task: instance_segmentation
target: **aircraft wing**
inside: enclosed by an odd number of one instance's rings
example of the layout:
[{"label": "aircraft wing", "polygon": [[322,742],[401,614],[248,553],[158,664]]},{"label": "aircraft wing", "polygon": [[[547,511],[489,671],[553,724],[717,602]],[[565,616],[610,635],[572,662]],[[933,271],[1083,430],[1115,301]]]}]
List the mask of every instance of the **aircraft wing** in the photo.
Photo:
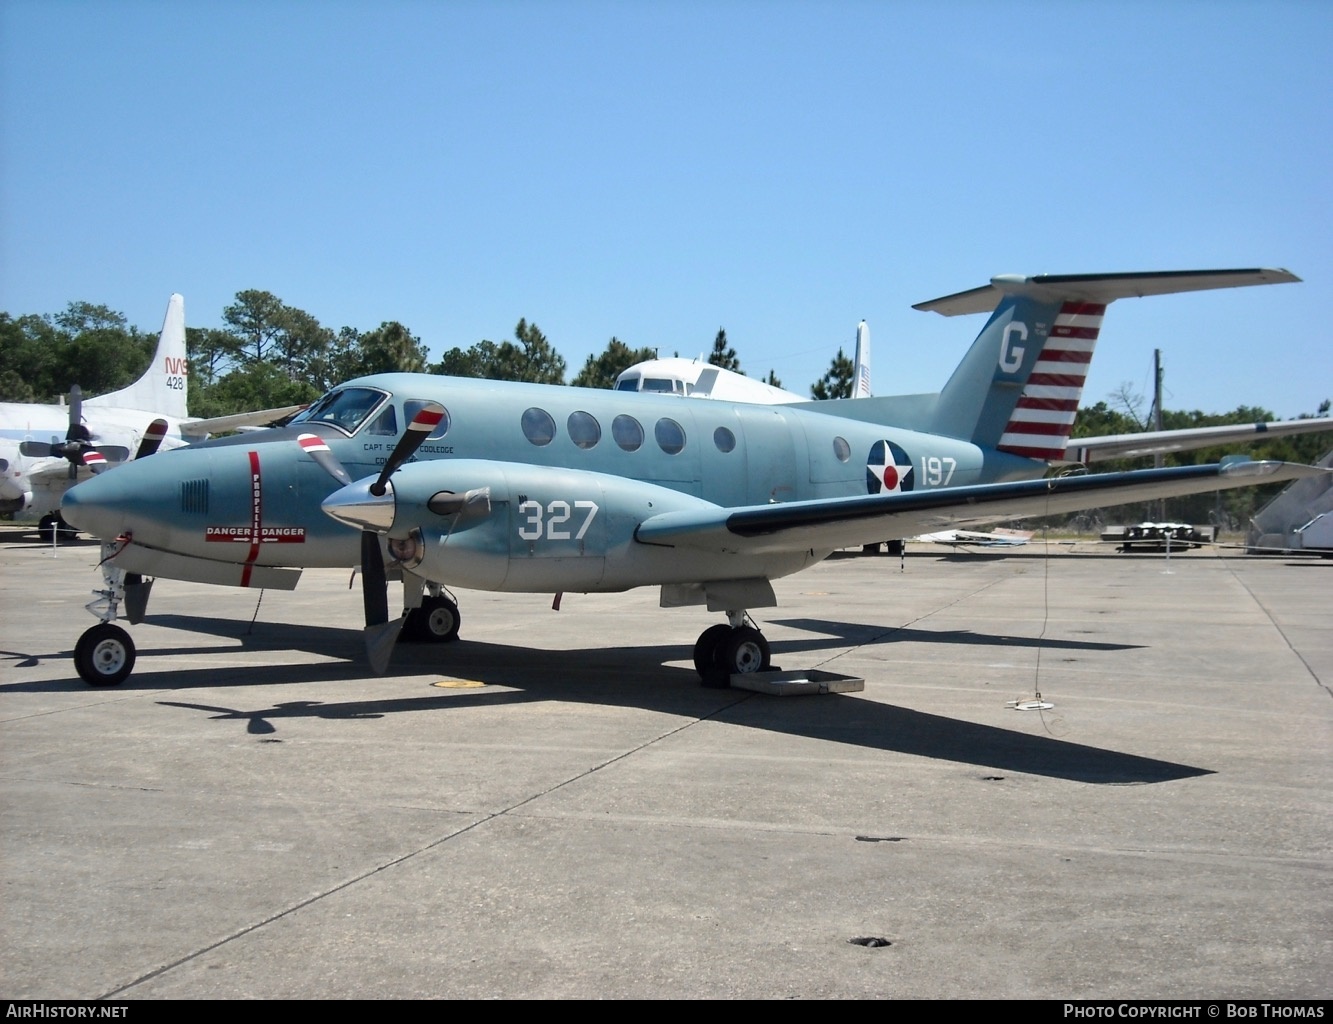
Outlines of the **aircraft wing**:
[{"label": "aircraft wing", "polygon": [[[63,458],[53,457],[42,460],[27,471],[29,486],[35,487],[44,487],[58,486],[63,483],[67,483],[69,478],[70,463]],[[86,469],[82,475],[86,478],[88,474]]]},{"label": "aircraft wing", "polygon": [[306,407],[303,404],[205,419],[194,419],[181,423],[182,435],[191,440],[199,440],[209,435],[226,433],[248,427],[266,427],[287,419]]},{"label": "aircraft wing", "polygon": [[1084,509],[1300,478],[1333,472],[1299,463],[1236,461],[1225,463],[1106,474],[1092,474],[877,495],[856,496],[728,509],[722,508],[664,513],[644,521],[635,533],[638,542],[723,552],[762,553],[804,550],[829,550],[909,537],[954,527],[968,528],[1021,517],[1068,513]]},{"label": "aircraft wing", "polygon": [[1145,456],[1273,437],[1329,431],[1333,431],[1333,416],[1287,421],[1229,425],[1071,439],[1065,453],[1065,463],[1085,463],[1117,458]]}]

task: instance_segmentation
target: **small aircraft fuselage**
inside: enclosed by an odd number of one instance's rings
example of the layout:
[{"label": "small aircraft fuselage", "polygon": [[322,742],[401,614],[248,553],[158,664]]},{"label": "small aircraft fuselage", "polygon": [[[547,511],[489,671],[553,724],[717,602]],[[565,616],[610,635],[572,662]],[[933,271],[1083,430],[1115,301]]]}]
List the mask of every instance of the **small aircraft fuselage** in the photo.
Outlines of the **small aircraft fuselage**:
[{"label": "small aircraft fuselage", "polygon": [[[406,374],[385,374],[353,380],[333,390],[286,427],[233,436],[162,454],[82,485],[65,501],[69,521],[101,537],[129,535],[135,546],[176,555],[178,573],[162,558],[142,568],[158,575],[197,578],[188,568],[196,560],[288,568],[357,565],[358,533],[319,510],[338,484],[296,444],[301,432],[322,437],[353,479],[378,475],[407,423],[427,401],[444,406],[444,419],[393,478],[388,502],[413,511],[384,523],[392,553],[408,568],[432,582],[499,591],[613,591],[648,584],[787,575],[827,555],[827,550],[755,556],[692,558],[677,549],[635,542],[636,527],[660,514],[927,489],[1041,475],[1044,465],[944,437],[864,423],[804,407],[688,402],[655,395]],[[459,515],[461,497],[485,492],[486,502]]]}]

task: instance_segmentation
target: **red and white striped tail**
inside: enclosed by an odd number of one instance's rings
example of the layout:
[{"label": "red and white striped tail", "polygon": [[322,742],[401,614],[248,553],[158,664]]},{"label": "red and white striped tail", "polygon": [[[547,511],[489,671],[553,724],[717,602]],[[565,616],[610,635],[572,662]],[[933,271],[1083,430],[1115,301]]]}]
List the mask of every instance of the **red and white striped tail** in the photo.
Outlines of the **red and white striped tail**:
[{"label": "red and white striped tail", "polygon": [[1063,459],[1106,307],[1099,303],[1064,302],[1036,365],[1025,386],[997,447],[1003,451],[1030,458],[1051,461]]}]

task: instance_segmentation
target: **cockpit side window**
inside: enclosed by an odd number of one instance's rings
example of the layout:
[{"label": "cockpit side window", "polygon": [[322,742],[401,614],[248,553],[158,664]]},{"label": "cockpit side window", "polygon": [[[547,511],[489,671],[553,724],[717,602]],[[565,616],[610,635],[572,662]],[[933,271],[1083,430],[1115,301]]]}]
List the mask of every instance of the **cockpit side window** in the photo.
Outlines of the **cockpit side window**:
[{"label": "cockpit side window", "polygon": [[305,410],[295,416],[290,423],[325,424],[332,425],[350,435],[356,432],[380,404],[388,397],[386,393],[373,388],[350,387],[332,391],[326,394]]},{"label": "cockpit side window", "polygon": [[385,436],[396,436],[398,432],[396,414],[393,405],[388,405],[370,425],[367,429],[367,434]]},{"label": "cockpit side window", "polygon": [[616,384],[616,390],[621,391],[635,391],[639,390],[640,379],[638,375],[623,376]]}]

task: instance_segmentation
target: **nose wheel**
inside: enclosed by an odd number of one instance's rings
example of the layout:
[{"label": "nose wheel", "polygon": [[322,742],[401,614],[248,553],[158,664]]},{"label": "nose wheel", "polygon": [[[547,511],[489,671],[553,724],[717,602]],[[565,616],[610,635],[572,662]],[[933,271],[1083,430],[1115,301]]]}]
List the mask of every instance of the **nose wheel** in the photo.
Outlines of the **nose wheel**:
[{"label": "nose wheel", "polygon": [[118,685],[131,674],[136,658],[136,651],[132,640],[125,630],[111,623],[100,623],[86,630],[77,643],[75,653],[75,665],[80,677],[92,687],[109,687]]}]

